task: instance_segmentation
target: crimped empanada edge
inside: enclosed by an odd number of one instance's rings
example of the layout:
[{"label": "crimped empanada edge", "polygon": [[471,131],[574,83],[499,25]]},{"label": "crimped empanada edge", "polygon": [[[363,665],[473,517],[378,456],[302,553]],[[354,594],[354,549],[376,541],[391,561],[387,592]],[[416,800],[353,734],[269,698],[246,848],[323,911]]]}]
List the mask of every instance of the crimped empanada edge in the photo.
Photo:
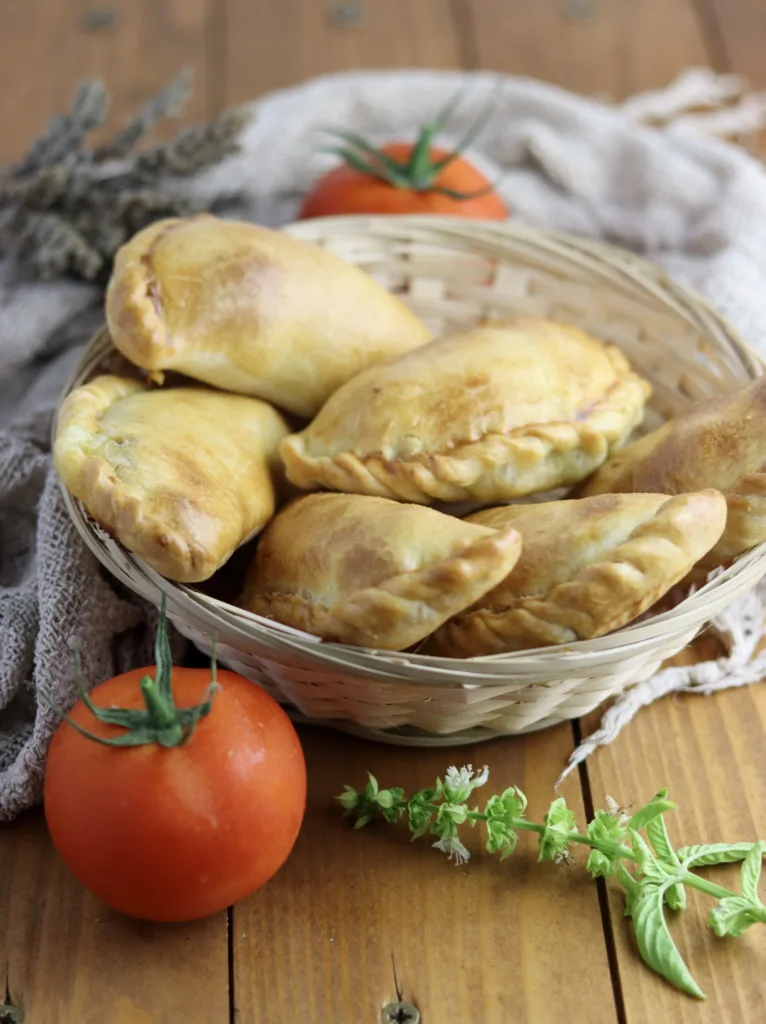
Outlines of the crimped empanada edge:
[{"label": "crimped empanada edge", "polygon": [[719,542],[700,560],[700,566],[707,571],[728,563],[739,555],[766,541],[766,473],[757,472],[744,475],[736,484],[734,490],[724,494],[727,505],[727,519],[725,528]]},{"label": "crimped empanada edge", "polygon": [[[238,545],[214,554],[191,542],[180,531],[171,529],[159,517],[145,513],[141,496],[126,488],[121,481],[112,479],[113,468],[106,458],[84,451],[83,443],[87,437],[96,437],[99,427],[99,417],[114,403],[130,395],[147,390],[144,384],[130,379],[104,375],[73,391],[65,399],[60,409],[53,451],[54,465],[67,490],[81,502],[94,520],[108,533],[115,536],[124,547],[142,558],[161,575],[176,582],[192,583],[205,581],[229,558]],[[244,544],[263,527],[258,527],[239,543]]]},{"label": "crimped empanada edge", "polygon": [[[340,492],[360,493],[424,504],[439,501],[492,500],[510,499],[559,486],[578,483],[602,464],[613,447],[633,430],[640,420],[650,385],[632,372],[616,382],[608,396],[594,405],[583,421],[529,424],[506,434],[489,434],[448,451],[387,458],[378,453],[362,454],[343,452],[333,455],[308,456],[305,437],[312,428],[285,438],[279,446],[289,481],[306,491],[327,488]],[[513,485],[507,474],[508,465],[524,466],[525,483]],[[578,456],[587,456],[577,464]]]},{"label": "crimped empanada edge", "polygon": [[[583,568],[573,580],[558,584],[545,596],[520,598],[511,610],[497,611],[481,608],[456,617],[439,630],[432,641],[433,653],[462,657],[470,657],[595,638],[617,630],[637,618],[680,581],[717,541],[723,532],[726,515],[726,501],[719,491],[707,490],[671,497],[649,518],[634,528],[628,538],[609,553],[608,557]],[[690,506],[704,504],[695,520],[696,532],[689,532],[686,517]],[[669,543],[661,556],[647,552],[644,544],[660,539]],[[596,616],[597,607],[612,609],[611,617]],[[631,573],[637,573],[645,583],[641,586],[631,584]],[[609,600],[592,601],[594,588]],[[661,564],[663,572],[658,576],[652,563]],[[676,536],[668,542],[668,533]]]},{"label": "crimped empanada edge", "polygon": [[106,291],[105,313],[110,335],[115,346],[125,357],[139,367],[156,371],[168,368],[172,347],[172,340],[163,314],[161,286],[154,273],[152,263],[153,252],[168,233],[187,222],[180,218],[169,218],[153,223],[128,241],[116,254],[114,266]]},{"label": "crimped empanada edge", "polygon": [[142,497],[109,480],[113,468],[105,458],[84,455],[76,477],[64,482],[72,494],[81,501],[91,517],[108,533],[118,539],[122,546],[142,558],[161,575],[175,582],[188,583],[202,582],[210,577],[234,551],[224,552],[220,558],[211,558],[210,553],[192,543],[179,531],[169,529],[157,516],[147,515],[142,508]]},{"label": "crimped empanada edge", "polygon": [[309,601],[300,595],[273,592],[260,594],[245,589],[241,605],[257,614],[312,633],[326,640],[383,650],[404,650],[421,641],[449,618],[478,600],[511,571],[521,553],[521,536],[514,528],[508,528],[470,541],[447,557],[422,568],[395,575],[375,586],[358,590],[330,608]]}]

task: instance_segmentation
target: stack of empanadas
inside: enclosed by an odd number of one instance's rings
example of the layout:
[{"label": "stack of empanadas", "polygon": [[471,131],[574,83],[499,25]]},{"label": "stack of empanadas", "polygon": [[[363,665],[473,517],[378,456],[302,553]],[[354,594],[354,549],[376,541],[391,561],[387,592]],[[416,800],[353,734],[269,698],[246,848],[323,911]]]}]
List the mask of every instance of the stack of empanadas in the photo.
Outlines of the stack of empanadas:
[{"label": "stack of empanadas", "polygon": [[[168,579],[197,583],[213,575],[237,548],[256,537],[240,606],[327,640],[386,650],[411,650],[455,658],[496,654],[599,637],[636,620],[672,589],[766,540],[766,433],[761,428],[766,382],[703,404],[644,438],[625,445],[642,418],[651,389],[618,349],[568,325],[528,316],[497,321],[436,339],[408,308],[355,266],[277,231],[207,216],[158,222],[140,233],[119,252],[107,295],[107,320],[114,343],[142,379],[102,376],[73,391],[60,410],[54,456],[62,481],[104,528]],[[479,509],[461,519],[458,502]],[[166,370],[192,379],[171,383]]]},{"label": "stack of empanadas", "polygon": [[280,232],[206,216],[159,221],[139,233],[118,252],[107,292],[106,317],[114,345],[137,367],[150,371],[149,379],[162,382],[163,371],[172,370],[214,387],[154,388],[124,378],[99,378],[68,396],[60,412],[53,458],[62,481],[99,523],[156,570],[174,581],[195,582],[209,578],[236,549],[260,530],[275,512],[281,468],[276,445],[290,431],[270,402],[286,412],[310,417],[342,383],[368,366],[391,359],[431,339],[429,331],[409,309],[360,270],[328,252]]}]

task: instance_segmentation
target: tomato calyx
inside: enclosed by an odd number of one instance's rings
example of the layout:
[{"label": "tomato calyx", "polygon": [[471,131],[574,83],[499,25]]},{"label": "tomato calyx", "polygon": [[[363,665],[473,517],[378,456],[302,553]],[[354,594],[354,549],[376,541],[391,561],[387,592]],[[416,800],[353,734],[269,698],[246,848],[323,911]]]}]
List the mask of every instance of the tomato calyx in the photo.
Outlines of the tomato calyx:
[{"label": "tomato calyx", "polygon": [[82,701],[88,709],[100,722],[124,728],[125,732],[115,737],[105,738],[86,729],[46,698],[70,725],[87,738],[106,746],[119,747],[132,747],[155,743],[168,748],[177,747],[187,742],[195,731],[200,720],[210,713],[217,688],[215,647],[211,656],[211,681],[203,701],[191,708],[176,708],[172,690],[172,656],[167,632],[166,597],[163,593],[155,645],[156,670],[154,679],[149,674],[143,677],[139,684],[146,709],[108,708],[95,705],[86,691],[79,654],[75,651],[76,679]]},{"label": "tomato calyx", "polygon": [[494,191],[495,185],[491,184],[473,192],[462,192],[435,184],[439,175],[464,152],[485,127],[493,111],[491,103],[468,130],[455,148],[442,157],[435,159],[432,154],[432,144],[463,97],[461,92],[441,110],[433,121],[424,125],[408,159],[399,161],[369,143],[358,133],[327,128],[328,133],[341,140],[345,144],[329,147],[327,151],[340,156],[344,162],[359,172],[383,181],[395,188],[421,192],[432,192],[460,201],[479,198]]}]

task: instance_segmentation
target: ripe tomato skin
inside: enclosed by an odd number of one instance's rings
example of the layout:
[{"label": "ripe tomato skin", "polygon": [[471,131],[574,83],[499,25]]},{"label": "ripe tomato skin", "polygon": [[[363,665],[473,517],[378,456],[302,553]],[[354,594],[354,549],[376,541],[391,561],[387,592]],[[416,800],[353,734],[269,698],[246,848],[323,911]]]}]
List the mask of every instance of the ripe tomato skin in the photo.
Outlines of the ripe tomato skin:
[{"label": "ripe tomato skin", "polygon": [[[437,214],[479,219],[506,220],[509,215],[507,208],[494,191],[472,199],[459,200],[431,191],[419,191],[395,187],[380,179],[363,173],[344,163],[326,174],[317,182],[306,197],[299,216],[303,219],[324,216],[355,214]],[[472,193],[485,188],[490,184],[487,178],[467,161],[458,156],[440,173],[435,182],[437,186],[463,193]],[[413,145],[406,143],[390,143],[379,149],[398,162],[404,162],[411,156]],[[447,150],[434,147],[429,151],[433,162],[447,155]]]},{"label": "ripe tomato skin", "polygon": [[[168,749],[154,743],[130,748],[109,748],[82,736],[64,721],[53,738],[48,758],[44,794],[46,821],[55,846],[74,876],[101,901],[126,915],[156,921],[189,921],[218,911],[255,891],[280,868],[293,848],[304,815],[306,798],[306,767],[299,738],[286,714],[266,692],[239,675],[222,669],[211,711],[184,745]],[[92,702],[105,707],[144,708],[138,680],[155,672],[154,667],[127,672],[93,688]],[[193,706],[203,700],[210,677],[209,670],[174,668],[171,682],[177,707]],[[88,730],[108,739],[124,730],[100,723],[80,701],[70,716]]]}]

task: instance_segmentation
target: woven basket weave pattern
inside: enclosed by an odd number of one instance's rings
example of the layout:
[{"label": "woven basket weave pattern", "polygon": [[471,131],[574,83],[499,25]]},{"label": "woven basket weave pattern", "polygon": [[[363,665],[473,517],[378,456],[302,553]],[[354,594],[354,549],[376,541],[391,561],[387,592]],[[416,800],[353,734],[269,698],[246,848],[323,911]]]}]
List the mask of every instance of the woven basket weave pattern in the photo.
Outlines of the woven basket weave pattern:
[{"label": "woven basket weave pattern", "polygon": [[[375,652],[328,643],[164,580],[107,536],[69,495],[66,502],[82,537],[106,567],[133,590],[158,605],[164,589],[174,625],[208,654],[215,634],[219,661],[257,682],[301,716],[396,743],[449,744],[537,729],[585,714],[627,686],[649,677],[663,661],[687,645],[706,622],[766,574],[766,545],[750,553],[669,612],[645,619],[609,636],[568,646],[459,661],[403,653]],[[438,218],[356,217],[304,222],[286,229],[296,237],[318,244],[363,268],[384,286],[398,294],[439,334],[507,315],[534,314],[573,324],[604,340],[616,343],[655,389],[642,430],[650,430],[696,401],[738,388],[762,373],[761,363],[711,308],[641,259],[602,244],[535,231],[515,225],[486,225]],[[120,362],[105,331],[90,344],[69,388]]]}]

